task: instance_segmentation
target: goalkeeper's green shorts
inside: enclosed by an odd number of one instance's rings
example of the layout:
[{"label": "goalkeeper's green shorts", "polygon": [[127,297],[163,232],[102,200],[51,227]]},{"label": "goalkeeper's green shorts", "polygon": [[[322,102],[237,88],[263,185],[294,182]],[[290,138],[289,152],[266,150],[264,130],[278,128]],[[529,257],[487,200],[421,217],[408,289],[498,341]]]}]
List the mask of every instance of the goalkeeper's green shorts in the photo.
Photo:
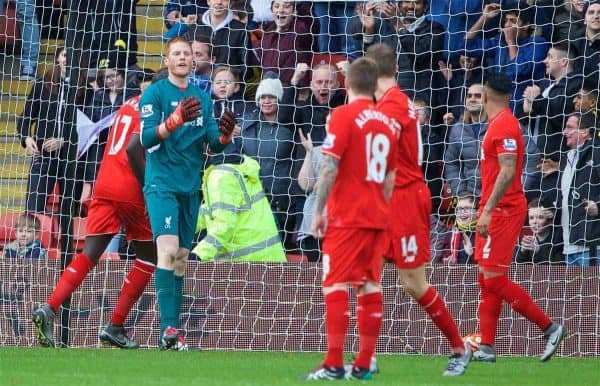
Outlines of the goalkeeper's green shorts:
[{"label": "goalkeeper's green shorts", "polygon": [[179,237],[179,248],[191,249],[196,226],[200,203],[200,196],[199,192],[190,194],[166,192],[145,192],[146,203],[154,240],[161,235],[174,235]]}]

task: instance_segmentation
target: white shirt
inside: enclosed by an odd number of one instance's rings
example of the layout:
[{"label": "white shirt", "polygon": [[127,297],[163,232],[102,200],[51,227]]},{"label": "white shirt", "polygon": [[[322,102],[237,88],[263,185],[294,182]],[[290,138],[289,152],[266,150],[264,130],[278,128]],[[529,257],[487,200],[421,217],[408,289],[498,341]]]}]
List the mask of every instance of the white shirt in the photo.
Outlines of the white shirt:
[{"label": "white shirt", "polygon": [[567,162],[561,177],[560,185],[562,197],[561,208],[561,224],[562,228],[564,245],[563,252],[565,254],[571,254],[583,252],[589,249],[569,242],[570,238],[570,220],[569,202],[572,196],[571,191],[571,186],[575,173],[578,160],[578,149],[572,149],[567,152]]}]

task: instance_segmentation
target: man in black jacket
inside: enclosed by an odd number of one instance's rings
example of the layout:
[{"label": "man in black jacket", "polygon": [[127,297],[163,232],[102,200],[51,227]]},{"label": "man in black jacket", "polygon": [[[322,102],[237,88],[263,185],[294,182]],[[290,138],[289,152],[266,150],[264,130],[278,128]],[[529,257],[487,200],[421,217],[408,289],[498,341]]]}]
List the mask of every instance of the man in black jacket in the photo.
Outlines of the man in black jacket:
[{"label": "man in black jacket", "polygon": [[569,149],[566,156],[562,157],[560,167],[559,190],[557,206],[561,211],[560,218],[563,231],[564,246],[563,251],[567,264],[586,266],[596,259],[596,247],[600,239],[600,219],[598,211],[600,200],[600,151],[596,142],[592,137],[595,130],[596,118],[593,113],[574,113],[568,118],[563,132],[566,144]]},{"label": "man in black jacket", "polygon": [[[338,72],[334,66],[326,63],[316,65],[312,70],[310,85],[310,96],[305,100],[300,100],[297,86],[309,70],[308,64],[299,62],[290,82],[292,86],[285,89],[279,113],[280,123],[295,124],[305,135],[310,137],[315,147],[322,145],[326,135],[325,123],[327,117],[332,109],[345,103],[345,96],[339,87]],[[297,181],[298,175],[306,154],[305,149],[301,146],[297,146],[292,168],[292,181],[291,193],[295,198],[292,210],[296,217],[296,224],[302,224],[303,210],[306,194],[298,185]],[[298,131],[296,131],[295,143],[301,143]]]},{"label": "man in black jacket", "polygon": [[573,112],[573,99],[577,96],[582,83],[582,76],[575,71],[573,66],[575,58],[566,44],[556,44],[549,50],[544,62],[546,69],[546,74],[550,76],[553,80],[544,80],[535,85],[526,88],[523,95],[524,99],[522,107],[523,113],[528,114],[532,118],[530,131],[537,140],[538,147],[545,157],[558,161],[560,155],[562,136],[562,130],[567,116]]}]

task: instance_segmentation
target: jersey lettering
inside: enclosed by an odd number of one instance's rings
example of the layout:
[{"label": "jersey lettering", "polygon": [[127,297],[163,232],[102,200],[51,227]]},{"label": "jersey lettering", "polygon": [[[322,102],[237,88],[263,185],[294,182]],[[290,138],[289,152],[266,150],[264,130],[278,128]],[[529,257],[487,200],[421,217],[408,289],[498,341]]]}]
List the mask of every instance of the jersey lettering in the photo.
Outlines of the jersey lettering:
[{"label": "jersey lettering", "polygon": [[401,239],[402,255],[404,258],[406,263],[411,263],[415,261],[418,252],[418,248],[416,240],[416,235],[413,234],[407,237],[403,236]]}]

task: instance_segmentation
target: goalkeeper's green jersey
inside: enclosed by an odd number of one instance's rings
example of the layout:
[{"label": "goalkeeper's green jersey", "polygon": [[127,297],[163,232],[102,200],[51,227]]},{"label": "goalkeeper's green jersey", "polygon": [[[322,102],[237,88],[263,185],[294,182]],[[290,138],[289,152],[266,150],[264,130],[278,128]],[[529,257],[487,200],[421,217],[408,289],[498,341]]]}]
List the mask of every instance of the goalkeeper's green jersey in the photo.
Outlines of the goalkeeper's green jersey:
[{"label": "goalkeeper's green jersey", "polygon": [[[141,142],[146,151],[146,159],[144,192],[165,191],[179,193],[199,192],[204,162],[206,146],[208,144],[213,152],[221,152],[224,147],[219,141],[220,135],[213,111],[213,104],[210,96],[199,88],[191,84],[183,90],[165,78],[151,85],[144,91],[139,104],[141,123]],[[169,117],[174,111],[181,100],[190,96],[195,96],[202,103],[201,116],[193,121],[187,123],[175,130],[166,140],[161,140],[157,134],[157,127]]]}]

